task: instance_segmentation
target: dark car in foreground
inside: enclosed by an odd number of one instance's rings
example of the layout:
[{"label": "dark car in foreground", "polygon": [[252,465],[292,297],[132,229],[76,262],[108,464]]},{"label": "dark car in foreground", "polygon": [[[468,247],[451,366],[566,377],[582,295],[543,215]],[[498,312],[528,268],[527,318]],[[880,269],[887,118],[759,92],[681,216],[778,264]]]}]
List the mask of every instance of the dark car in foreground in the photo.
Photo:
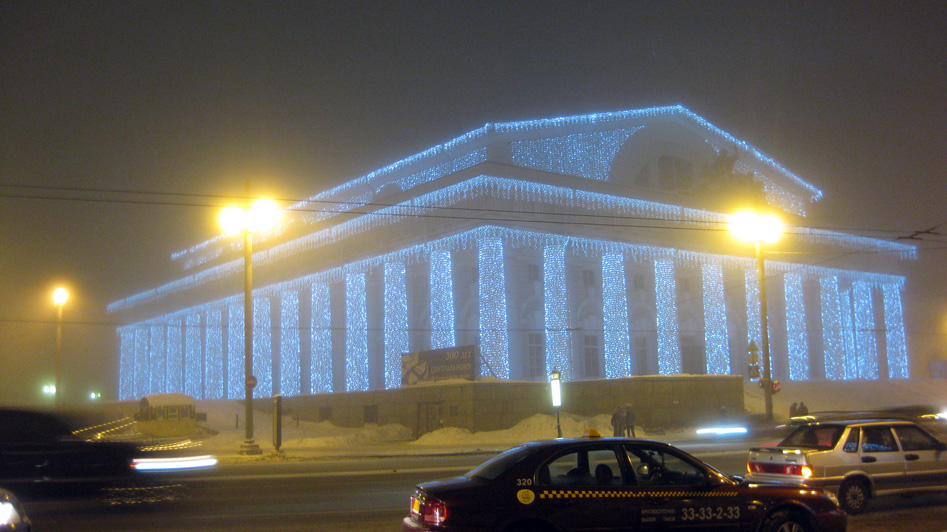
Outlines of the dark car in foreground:
[{"label": "dark car in foreground", "polygon": [[748,455],[748,479],[755,481],[776,481],[826,489],[837,493],[841,505],[849,514],[858,514],[866,509],[870,498],[883,495],[923,492],[947,492],[947,443],[940,441],[917,424],[909,419],[868,417],[851,419],[847,416],[833,416],[801,425],[776,446],[751,448]]},{"label": "dark car in foreground", "polygon": [[419,484],[410,499],[409,515],[402,522],[404,532],[464,532],[469,531],[522,532],[694,530],[721,531],[748,530],[766,532],[843,532],[848,518],[832,497],[821,490],[786,485],[749,483],[729,477],[678,448],[657,441],[620,438],[583,438],[550,440],[525,443],[500,454],[460,477]]},{"label": "dark car in foreground", "polygon": [[0,485],[13,489],[25,496],[97,494],[110,502],[139,502],[174,499],[178,487],[168,475],[173,472],[212,465],[216,462],[210,457],[182,457],[144,450],[139,443],[80,437],[68,421],[68,417],[60,413],[14,408],[0,408]]}]

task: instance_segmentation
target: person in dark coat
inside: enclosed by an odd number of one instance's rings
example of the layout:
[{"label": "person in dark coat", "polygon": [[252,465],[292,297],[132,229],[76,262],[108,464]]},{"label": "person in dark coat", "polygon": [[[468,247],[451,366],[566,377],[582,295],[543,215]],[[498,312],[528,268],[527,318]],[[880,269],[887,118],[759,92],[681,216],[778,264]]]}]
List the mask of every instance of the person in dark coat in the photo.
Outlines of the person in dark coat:
[{"label": "person in dark coat", "polygon": [[798,404],[795,402],[790,406],[789,411],[789,417],[792,418],[798,416],[799,414]]},{"label": "person in dark coat", "polygon": [[636,437],[635,432],[635,425],[636,417],[632,409],[630,404],[626,404],[624,408],[625,418],[624,424],[625,436],[628,437]]},{"label": "person in dark coat", "polygon": [[809,414],[808,408],[805,404],[804,402],[800,402],[799,407],[798,405],[797,415],[800,416],[804,416]]},{"label": "person in dark coat", "polygon": [[611,418],[611,423],[613,427],[613,436],[620,437],[624,435],[625,427],[625,413],[622,407],[620,406],[615,408],[616,409]]}]

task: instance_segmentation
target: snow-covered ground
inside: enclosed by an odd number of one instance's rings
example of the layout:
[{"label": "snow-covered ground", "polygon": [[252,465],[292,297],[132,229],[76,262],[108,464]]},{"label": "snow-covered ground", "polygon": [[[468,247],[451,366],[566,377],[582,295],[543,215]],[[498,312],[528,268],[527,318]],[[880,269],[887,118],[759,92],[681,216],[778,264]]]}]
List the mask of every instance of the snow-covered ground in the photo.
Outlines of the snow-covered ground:
[{"label": "snow-covered ground", "polygon": [[[370,425],[360,428],[339,427],[327,422],[298,422],[287,416],[283,420],[281,448],[285,456],[304,456],[311,457],[441,453],[504,449],[524,441],[556,437],[556,419],[554,415],[536,414],[505,430],[472,433],[464,429],[448,427],[424,435],[416,440],[412,440],[411,430],[401,425]],[[780,392],[774,396],[774,414],[777,419],[786,419],[790,403],[804,401],[810,412],[837,410],[869,410],[895,406],[925,404],[947,409],[947,380],[921,380],[847,381],[816,381],[783,383]],[[202,425],[218,433],[203,440],[203,448],[221,456],[234,455],[244,440],[243,405],[237,401],[199,401],[198,412],[207,412],[208,420]],[[560,417],[563,436],[582,436],[591,427],[604,435],[611,435],[610,413],[604,413],[590,418],[574,416],[564,411]],[[273,451],[273,419],[269,412],[254,411],[255,441],[266,451]],[[744,396],[746,412],[757,413],[765,411],[763,393],[756,383],[746,382]],[[685,429],[672,433],[649,434],[639,428],[637,436],[671,441],[694,436],[692,430]]]}]

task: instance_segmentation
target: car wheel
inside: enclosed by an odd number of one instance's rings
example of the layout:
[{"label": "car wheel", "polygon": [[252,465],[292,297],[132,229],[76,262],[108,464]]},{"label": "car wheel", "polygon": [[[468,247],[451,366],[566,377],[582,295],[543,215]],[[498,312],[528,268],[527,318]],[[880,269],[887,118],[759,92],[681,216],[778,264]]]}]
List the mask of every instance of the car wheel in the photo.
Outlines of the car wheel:
[{"label": "car wheel", "polygon": [[869,492],[867,484],[863,481],[859,480],[851,480],[843,483],[839,490],[839,504],[848,514],[854,515],[862,513],[867,507],[869,496]]},{"label": "car wheel", "polygon": [[760,529],[760,532],[810,532],[807,521],[797,512],[789,510],[782,510],[774,513],[766,519],[763,525]]}]

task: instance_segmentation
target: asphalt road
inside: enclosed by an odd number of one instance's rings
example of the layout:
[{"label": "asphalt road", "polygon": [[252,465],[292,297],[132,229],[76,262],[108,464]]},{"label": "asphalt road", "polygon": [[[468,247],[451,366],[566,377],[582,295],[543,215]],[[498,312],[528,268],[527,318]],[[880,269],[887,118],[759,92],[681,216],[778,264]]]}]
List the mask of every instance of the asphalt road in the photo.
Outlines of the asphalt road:
[{"label": "asphalt road", "polygon": [[[418,482],[460,474],[485,459],[485,455],[441,457],[410,457],[354,460],[269,462],[219,466],[213,473],[190,479],[186,482],[190,499],[164,504],[112,506],[89,500],[56,500],[26,501],[35,528],[38,532],[133,531],[320,531],[337,530],[374,532],[398,530],[408,507],[408,497]],[[942,532],[947,530],[947,493],[910,498],[892,497],[874,501],[868,513],[850,518],[849,532]],[[745,466],[745,450],[729,450],[728,446],[703,446],[688,449],[728,473],[742,473]]]}]

